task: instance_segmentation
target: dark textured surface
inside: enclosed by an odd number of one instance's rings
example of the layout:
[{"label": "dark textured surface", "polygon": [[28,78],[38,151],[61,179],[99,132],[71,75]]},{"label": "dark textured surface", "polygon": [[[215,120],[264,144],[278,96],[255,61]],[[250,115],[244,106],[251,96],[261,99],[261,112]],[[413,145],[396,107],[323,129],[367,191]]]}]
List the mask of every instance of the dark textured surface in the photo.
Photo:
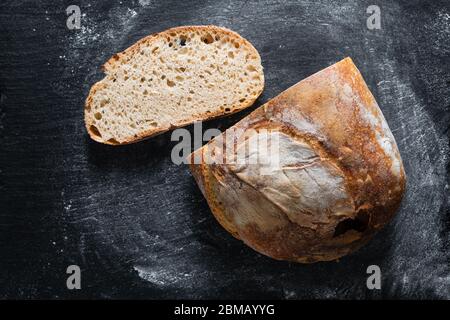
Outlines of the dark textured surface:
[{"label": "dark textured surface", "polygon": [[[450,4],[446,1],[376,1],[381,8],[382,30],[366,29],[366,7],[373,2],[285,1],[162,1],[148,0],[115,2],[111,1],[14,1],[0,2],[0,298],[394,298],[450,298],[450,225],[448,173],[450,104]],[[88,139],[83,122],[83,103],[90,86],[102,77],[100,65],[116,52],[124,49],[145,35],[183,24],[216,24],[231,28],[250,40],[260,52],[265,69],[266,87],[256,107],[298,81],[346,56],[352,57],[375,95],[397,141],[408,177],[407,193],[397,217],[364,248],[338,262],[303,265],[277,261],[261,256],[227,234],[214,219],[186,166],[172,164],[170,133],[133,145],[115,148],[94,143]],[[382,271],[382,291],[368,291],[365,286],[367,265],[378,264]],[[76,264],[82,268],[82,291],[66,290],[66,266]],[[67,30],[65,10],[69,4],[78,4],[83,14],[81,30]],[[245,115],[246,111],[225,119],[208,122],[205,127],[227,128]]]}]

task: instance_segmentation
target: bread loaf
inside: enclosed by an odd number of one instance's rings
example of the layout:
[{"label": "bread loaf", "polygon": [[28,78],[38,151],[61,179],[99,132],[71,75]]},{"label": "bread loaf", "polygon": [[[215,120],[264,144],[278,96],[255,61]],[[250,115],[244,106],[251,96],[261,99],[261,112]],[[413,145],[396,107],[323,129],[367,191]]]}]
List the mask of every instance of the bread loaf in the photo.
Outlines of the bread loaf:
[{"label": "bread loaf", "polygon": [[85,124],[91,138],[99,142],[114,145],[131,143],[198,120],[204,120],[236,112],[250,106],[262,92],[264,85],[264,77],[260,57],[257,51],[249,42],[233,31],[215,26],[184,26],[170,29],[144,38],[126,50],[113,56],[104,66],[105,78],[91,87],[85,106]]},{"label": "bread loaf", "polygon": [[[365,243],[392,218],[400,203],[405,187],[405,173],[397,145],[382,113],[358,70],[349,57],[299,82],[256,110],[224,133],[190,155],[192,172],[217,220],[233,235],[257,251],[273,258],[306,263],[334,260],[356,250]],[[277,143],[277,152],[263,152],[254,145],[263,133]],[[236,155],[243,149],[248,151],[242,159]],[[260,158],[259,162],[237,160],[250,160],[256,156]],[[261,159],[276,158],[278,161],[261,161]]]}]

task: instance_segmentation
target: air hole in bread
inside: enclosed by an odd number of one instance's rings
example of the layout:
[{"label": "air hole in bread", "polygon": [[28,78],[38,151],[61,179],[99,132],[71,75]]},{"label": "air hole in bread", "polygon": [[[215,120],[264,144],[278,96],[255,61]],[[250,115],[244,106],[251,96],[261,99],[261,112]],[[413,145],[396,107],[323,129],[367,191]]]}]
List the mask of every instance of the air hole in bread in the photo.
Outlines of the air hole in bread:
[{"label": "air hole in bread", "polygon": [[180,46],[184,46],[186,45],[187,37],[183,35],[180,36],[180,40],[179,42]]},{"label": "air hole in bread", "polygon": [[228,51],[228,57],[233,58],[234,58],[234,54],[231,50],[229,53]]},{"label": "air hole in bread", "polygon": [[335,231],[333,237],[336,237],[346,233],[347,232],[351,230],[353,230],[359,232],[364,232],[367,228],[369,220],[368,214],[363,210],[361,210],[354,219],[352,218],[348,218],[343,220],[339,222],[335,228]]},{"label": "air hole in bread", "polygon": [[99,138],[102,138],[102,136],[97,127],[93,125],[92,124],[89,128],[90,133],[95,136]]},{"label": "air hole in bread", "polygon": [[201,40],[206,44],[210,44],[214,42],[214,38],[210,35],[212,34],[207,33],[209,34],[204,35]]},{"label": "air hole in bread", "polygon": [[167,79],[167,85],[170,87],[174,87],[175,86],[175,82],[171,81],[172,80]]}]

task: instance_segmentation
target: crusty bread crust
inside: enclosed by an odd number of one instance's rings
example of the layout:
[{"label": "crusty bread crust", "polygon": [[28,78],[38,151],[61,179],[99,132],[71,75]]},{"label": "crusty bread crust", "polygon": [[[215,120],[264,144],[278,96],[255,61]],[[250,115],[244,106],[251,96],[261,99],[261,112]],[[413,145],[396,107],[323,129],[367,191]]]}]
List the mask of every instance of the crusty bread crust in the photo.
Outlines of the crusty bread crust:
[{"label": "crusty bread crust", "polygon": [[[339,62],[299,82],[253,112],[227,131],[242,132],[257,128],[269,128],[287,135],[293,142],[300,141],[310,146],[318,156],[321,162],[333,167],[344,179],[343,191],[347,197],[347,204],[351,209],[344,212],[320,211],[312,215],[305,215],[306,219],[301,218],[303,212],[296,211],[291,207],[278,207],[276,202],[270,201],[258,184],[252,184],[236,175],[229,163],[208,164],[204,162],[193,164],[194,156],[205,158],[212,146],[214,139],[190,155],[192,173],[203,193],[215,217],[225,229],[254,249],[273,258],[304,263],[334,260],[356,250],[364,244],[392,218],[400,204],[405,188],[406,178],[401,158],[394,138],[373,96],[350,57]],[[270,210],[267,204],[257,214],[272,219],[267,221],[243,211],[243,205],[237,204],[249,198],[256,203],[263,201],[276,206]],[[261,179],[251,176],[265,187],[275,187],[263,184],[272,177]],[[250,220],[254,218],[255,222],[242,223],[243,218]],[[315,194],[316,200],[321,201],[323,194]],[[290,190],[278,190],[285,195]],[[275,222],[280,222],[279,227],[274,227]]]},{"label": "crusty bread crust", "polygon": [[[261,70],[262,85],[255,94],[250,96],[243,101],[229,106],[223,110],[218,110],[213,112],[201,113],[174,123],[167,125],[149,129],[127,138],[120,142],[115,139],[103,140],[97,133],[92,130],[92,123],[91,119],[87,117],[87,112],[91,107],[94,95],[104,86],[103,79],[92,86],[85,103],[85,122],[86,128],[91,138],[98,142],[111,145],[123,145],[132,143],[152,137],[170,130],[188,125],[196,121],[202,121],[221,117],[238,112],[252,105],[262,92],[264,87],[264,75]],[[122,64],[128,63],[131,58],[140,51],[142,46],[149,46],[158,39],[190,32],[201,32],[205,33],[212,32],[227,36],[235,42],[239,43],[242,50],[245,50],[260,63],[261,59],[258,52],[250,42],[235,32],[226,28],[210,25],[204,26],[184,26],[172,28],[158,33],[152,34],[140,40],[130,47],[123,51],[114,55],[103,65],[103,69],[106,74],[111,73]]]}]

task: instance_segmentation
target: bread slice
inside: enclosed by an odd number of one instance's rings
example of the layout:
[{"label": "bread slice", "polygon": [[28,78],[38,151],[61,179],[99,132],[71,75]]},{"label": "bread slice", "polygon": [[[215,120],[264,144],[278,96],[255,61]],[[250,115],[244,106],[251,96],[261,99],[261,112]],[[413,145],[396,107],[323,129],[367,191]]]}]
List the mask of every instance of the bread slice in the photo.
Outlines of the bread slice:
[{"label": "bread slice", "polygon": [[88,133],[93,140],[110,145],[129,144],[159,134],[168,130],[186,125],[198,120],[205,120],[239,111],[253,104],[264,89],[264,77],[260,57],[256,49],[245,39],[233,31],[215,26],[184,26],[174,28],[145,37],[129,48],[108,60],[104,66],[105,78],[92,86],[85,105],[85,122]]}]

